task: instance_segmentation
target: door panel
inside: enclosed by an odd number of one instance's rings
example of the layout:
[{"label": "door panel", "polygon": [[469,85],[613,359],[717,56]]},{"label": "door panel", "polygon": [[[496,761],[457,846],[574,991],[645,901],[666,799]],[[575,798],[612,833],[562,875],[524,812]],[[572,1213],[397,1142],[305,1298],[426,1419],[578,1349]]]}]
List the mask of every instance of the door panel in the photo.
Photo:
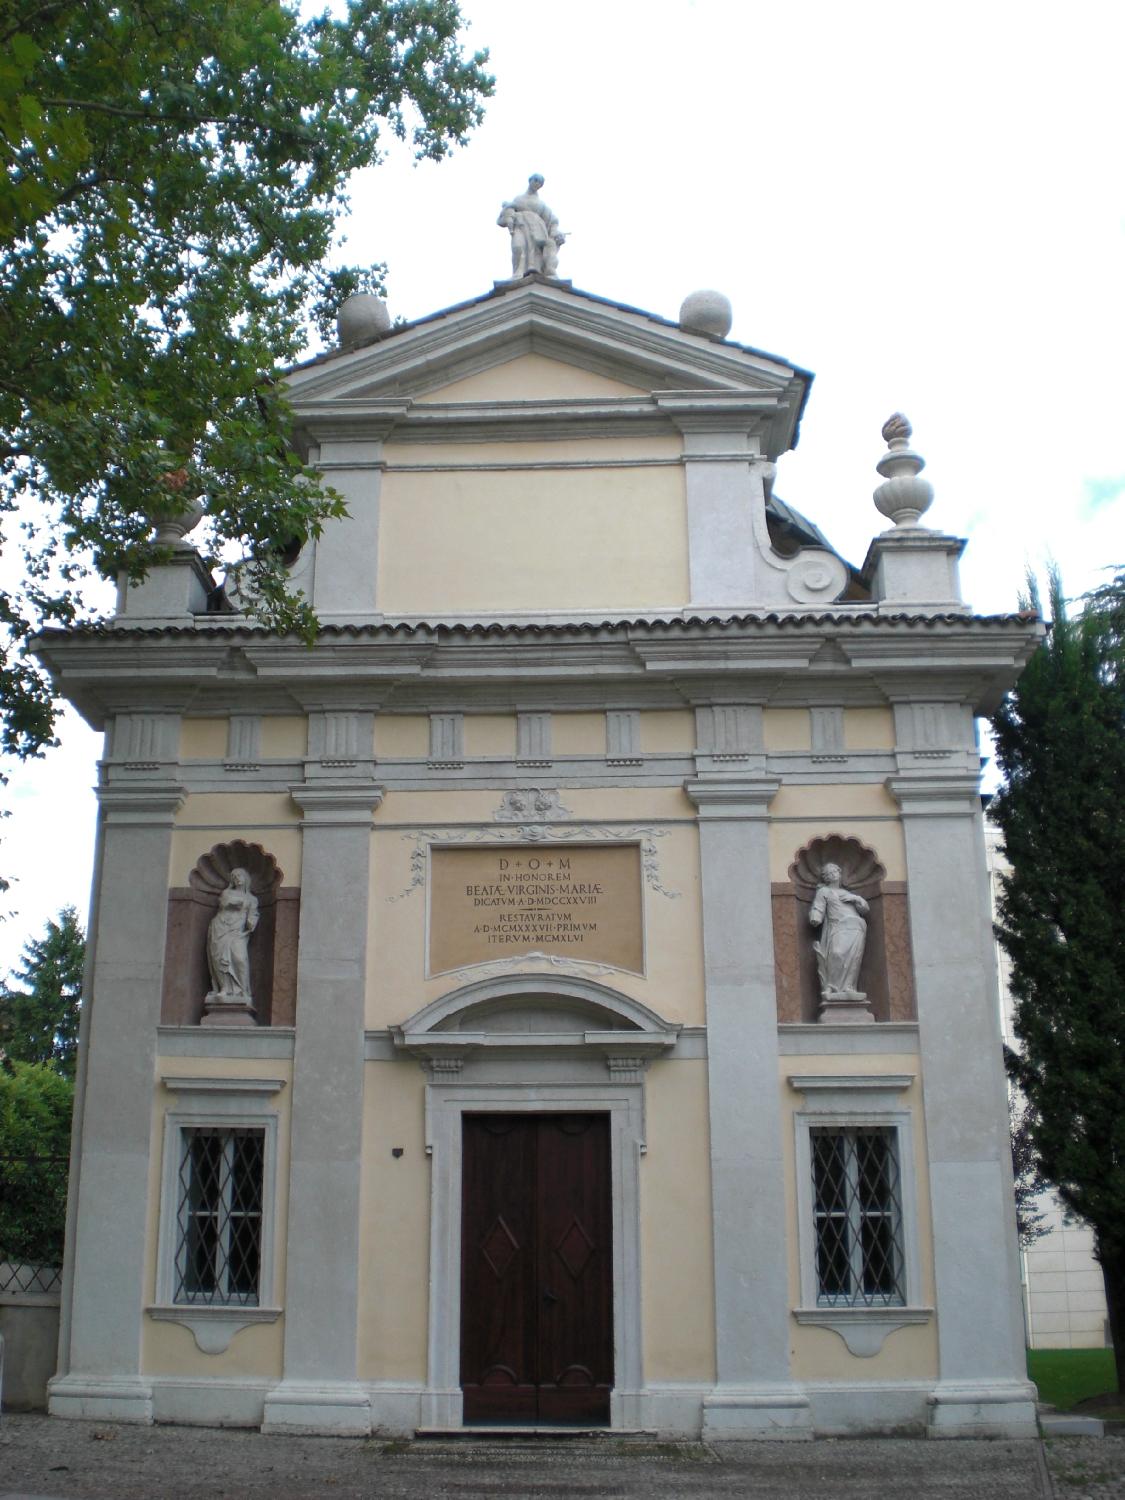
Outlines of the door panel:
[{"label": "door panel", "polygon": [[608,1423],[609,1393],[613,1382],[612,1233],[608,1115],[464,1116],[463,1165],[461,1370],[466,1422]]}]

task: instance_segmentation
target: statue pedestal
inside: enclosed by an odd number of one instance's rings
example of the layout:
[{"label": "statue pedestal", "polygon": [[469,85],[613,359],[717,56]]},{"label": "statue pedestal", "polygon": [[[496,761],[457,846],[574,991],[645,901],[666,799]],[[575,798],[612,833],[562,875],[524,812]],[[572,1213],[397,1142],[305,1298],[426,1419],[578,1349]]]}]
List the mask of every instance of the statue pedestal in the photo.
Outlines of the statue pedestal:
[{"label": "statue pedestal", "polygon": [[204,1003],[204,1012],[200,1024],[204,1026],[256,1026],[256,1012],[250,999],[237,1000],[212,992],[206,996]]},{"label": "statue pedestal", "polygon": [[874,1017],[867,1003],[867,995],[860,993],[849,996],[838,996],[822,999],[818,1022],[826,1024],[863,1024],[874,1023]]}]

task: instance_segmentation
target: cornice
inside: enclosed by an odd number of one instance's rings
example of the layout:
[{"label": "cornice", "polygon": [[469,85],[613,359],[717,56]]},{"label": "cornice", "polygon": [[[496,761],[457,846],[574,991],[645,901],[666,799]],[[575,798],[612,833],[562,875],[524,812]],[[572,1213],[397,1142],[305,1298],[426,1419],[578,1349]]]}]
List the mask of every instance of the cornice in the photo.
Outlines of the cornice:
[{"label": "cornice", "polygon": [[219,616],[202,618],[194,628],[98,628],[83,632],[46,632],[35,644],[59,688],[97,728],[116,712],[164,710],[173,712],[236,704],[246,711],[381,708],[425,701],[427,693],[508,696],[576,693],[596,703],[600,694],[625,694],[642,681],[685,702],[819,699],[852,700],[857,690],[868,701],[950,700],[969,703],[979,712],[988,712],[1015,680],[1043,634],[1039,622],[1015,617],[884,617],[851,614],[668,616],[646,619],[477,622],[378,621],[324,626],[314,646]]}]

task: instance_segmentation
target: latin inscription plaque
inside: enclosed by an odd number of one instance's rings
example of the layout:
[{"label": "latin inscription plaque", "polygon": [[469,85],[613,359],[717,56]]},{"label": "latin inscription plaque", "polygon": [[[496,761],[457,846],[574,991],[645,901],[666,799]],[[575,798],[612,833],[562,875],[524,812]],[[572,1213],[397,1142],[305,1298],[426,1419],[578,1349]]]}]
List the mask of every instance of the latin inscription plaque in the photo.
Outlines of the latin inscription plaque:
[{"label": "latin inscription plaque", "polygon": [[640,849],[636,844],[603,845],[555,844],[490,847],[436,847],[431,850],[431,895],[429,941],[430,973],[439,973],[470,965],[536,953],[608,964],[639,974],[644,970]]}]

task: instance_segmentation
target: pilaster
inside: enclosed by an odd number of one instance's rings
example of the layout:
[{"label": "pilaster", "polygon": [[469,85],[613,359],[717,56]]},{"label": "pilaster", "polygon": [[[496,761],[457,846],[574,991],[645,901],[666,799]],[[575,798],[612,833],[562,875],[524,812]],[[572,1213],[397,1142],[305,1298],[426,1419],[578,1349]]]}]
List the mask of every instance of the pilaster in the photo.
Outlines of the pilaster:
[{"label": "pilaster", "polygon": [[700,852],[709,1081],[717,1383],[704,1403],[703,1436],[710,1441],[809,1437],[809,1400],[791,1381],[789,1362],[789,1289],[768,846],[768,806],[781,783],[765,776],[731,775],[688,781],[684,790],[697,808]]},{"label": "pilaster", "polygon": [[363,1093],[364,1011],[372,815],[382,799],[382,788],[365,777],[310,781],[290,789],[303,814],[301,925],[292,1105],[283,1382],[266,1397],[263,1430],[365,1435],[371,1426],[368,1396],[356,1380],[361,1136]]},{"label": "pilaster", "polygon": [[378,611],[377,585],[384,442],[398,420],[409,410],[409,400],[379,402],[359,424],[331,411],[302,411],[304,435],[320,445],[309,450],[309,459],[346,501],[346,514],[335,519],[317,538],[312,606],[323,621],[368,619]]},{"label": "pilaster", "polygon": [[887,784],[901,809],[908,873],[934,1236],[934,1268],[939,1340],[939,1381],[929,1400],[931,1436],[1030,1436],[1037,1432],[1033,1388],[1026,1379],[1007,1110],[977,776],[953,772],[895,776]]},{"label": "pilaster", "polygon": [[152,1388],[142,1371],[141,1354],[145,1289],[150,1269],[146,1262],[151,1119],[167,906],[168,877],[173,819],[183,800],[183,788],[172,782],[138,778],[132,786],[123,780],[100,790],[100,882],[91,939],[94,952],[86,995],[84,1079],[73,1141],[78,1159],[70,1184],[76,1199],[69,1221],[66,1276],[71,1293],[69,1314],[60,1343],[60,1372],[49,1385],[49,1409],[53,1415],[105,1420],[151,1422]]}]

